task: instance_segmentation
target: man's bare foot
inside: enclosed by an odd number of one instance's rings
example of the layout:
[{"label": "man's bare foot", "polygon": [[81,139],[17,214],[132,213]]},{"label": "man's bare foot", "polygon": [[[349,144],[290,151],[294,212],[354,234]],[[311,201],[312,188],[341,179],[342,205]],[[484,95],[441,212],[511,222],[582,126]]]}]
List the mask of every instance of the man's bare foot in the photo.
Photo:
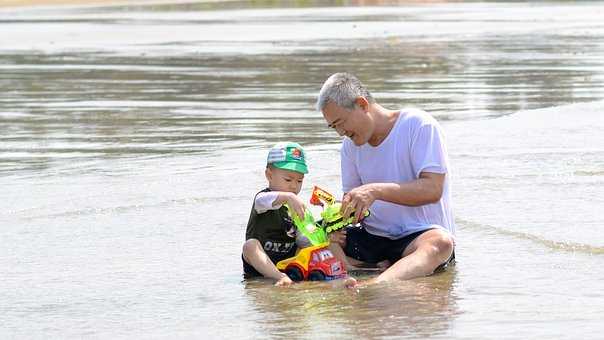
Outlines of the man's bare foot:
[{"label": "man's bare foot", "polygon": [[357,287],[358,283],[358,281],[354,278],[349,276],[345,279],[344,280],[344,286],[349,289],[353,289]]},{"label": "man's bare foot", "polygon": [[382,283],[387,281],[383,279],[382,280],[379,276],[370,279],[358,282],[358,284],[354,287],[357,288],[366,288],[366,287]]},{"label": "man's bare foot", "polygon": [[346,266],[346,270],[351,271],[358,270],[362,268],[349,263],[347,263]]},{"label": "man's bare foot", "polygon": [[379,268],[379,270],[383,272],[384,271],[393,264],[388,260],[384,260],[384,261],[379,262],[375,265]]}]

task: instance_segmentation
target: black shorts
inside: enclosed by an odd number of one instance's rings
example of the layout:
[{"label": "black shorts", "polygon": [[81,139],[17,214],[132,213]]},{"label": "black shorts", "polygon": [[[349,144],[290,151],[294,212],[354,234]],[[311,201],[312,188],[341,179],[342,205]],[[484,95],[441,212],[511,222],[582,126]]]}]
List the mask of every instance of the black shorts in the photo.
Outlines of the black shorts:
[{"label": "black shorts", "polygon": [[[343,252],[348,256],[361,261],[374,264],[386,260],[393,264],[401,258],[404,251],[407,247],[412,242],[419,236],[430,229],[428,229],[413,233],[402,238],[394,240],[384,237],[371,234],[365,228],[349,227],[346,234],[346,246]],[[450,263],[455,260],[455,253],[453,252],[449,260],[438,267],[434,272],[442,271]]]}]

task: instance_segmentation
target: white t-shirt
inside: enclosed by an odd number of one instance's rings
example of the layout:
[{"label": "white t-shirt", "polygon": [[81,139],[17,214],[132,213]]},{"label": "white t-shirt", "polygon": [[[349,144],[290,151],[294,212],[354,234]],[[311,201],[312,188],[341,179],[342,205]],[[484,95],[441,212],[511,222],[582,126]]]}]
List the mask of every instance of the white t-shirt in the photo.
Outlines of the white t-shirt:
[{"label": "white t-shirt", "polygon": [[257,194],[255,200],[254,204],[254,208],[259,215],[269,210],[277,210],[283,205],[273,206],[274,201],[278,198],[279,192],[270,191],[268,192],[261,192]]},{"label": "white t-shirt", "polygon": [[398,239],[415,232],[431,228],[443,228],[454,236],[455,230],[453,215],[450,205],[450,190],[449,186],[450,174],[448,158],[443,134],[440,126],[432,116],[419,109],[403,109],[388,136],[378,146],[374,147],[367,143],[357,147],[348,137],[343,141],[341,152],[342,186],[345,193],[361,185],[371,183],[402,183],[418,179],[421,172],[446,173],[442,197],[438,202],[417,207],[407,206],[376,200],[370,208],[371,214],[365,221],[367,231],[375,235]]}]

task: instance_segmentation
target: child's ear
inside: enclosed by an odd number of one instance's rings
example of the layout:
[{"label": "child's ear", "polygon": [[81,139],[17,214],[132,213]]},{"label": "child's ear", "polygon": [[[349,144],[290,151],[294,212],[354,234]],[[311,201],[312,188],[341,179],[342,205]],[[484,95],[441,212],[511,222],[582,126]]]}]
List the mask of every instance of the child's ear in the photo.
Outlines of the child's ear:
[{"label": "child's ear", "polygon": [[268,181],[270,181],[272,177],[272,173],[270,169],[270,167],[266,167],[265,172],[265,176]]}]

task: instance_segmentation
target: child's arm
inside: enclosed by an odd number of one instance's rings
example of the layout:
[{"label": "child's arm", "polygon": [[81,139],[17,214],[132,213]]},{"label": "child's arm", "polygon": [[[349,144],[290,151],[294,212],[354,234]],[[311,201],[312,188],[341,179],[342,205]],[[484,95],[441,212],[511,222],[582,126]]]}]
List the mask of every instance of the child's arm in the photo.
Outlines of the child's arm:
[{"label": "child's arm", "polygon": [[281,286],[286,286],[292,283],[291,279],[286,274],[279,271],[268,256],[264,251],[260,243],[257,239],[249,239],[244,243],[243,250],[243,256],[246,262],[253,266],[253,267],[265,277],[272,278],[278,281],[274,285]]},{"label": "child's arm", "polygon": [[305,206],[304,202],[295,193],[289,192],[272,191],[270,192],[265,192],[259,193],[256,197],[254,207],[257,213],[262,213],[268,210],[272,210],[280,208],[283,204],[287,203],[292,210],[300,217],[304,217]]}]

